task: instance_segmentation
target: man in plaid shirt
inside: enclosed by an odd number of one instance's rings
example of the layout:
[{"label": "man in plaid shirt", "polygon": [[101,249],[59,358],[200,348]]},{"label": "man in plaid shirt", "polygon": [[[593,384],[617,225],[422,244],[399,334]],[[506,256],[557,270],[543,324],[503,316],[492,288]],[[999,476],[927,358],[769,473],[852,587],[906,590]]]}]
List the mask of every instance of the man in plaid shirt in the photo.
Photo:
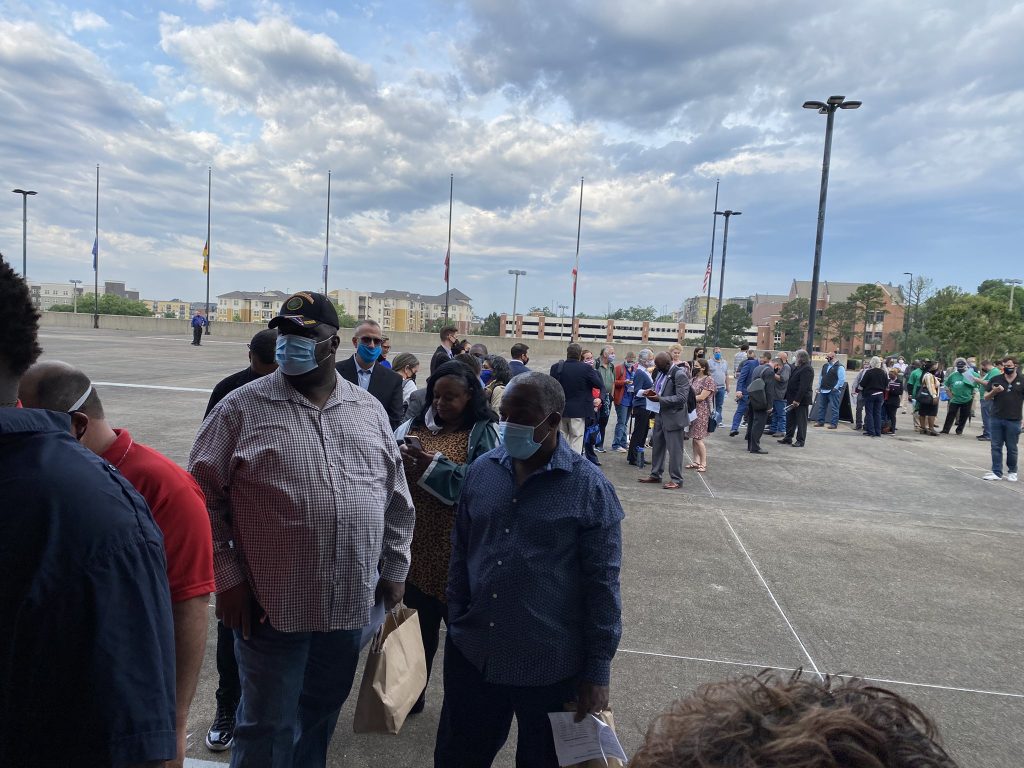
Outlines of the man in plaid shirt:
[{"label": "man in plaid shirt", "polygon": [[269,326],[278,330],[276,353],[279,370],[231,393],[214,408],[200,429],[188,466],[205,493],[213,531],[218,618],[234,631],[242,688],[235,732],[232,766],[323,766],[339,712],[350,690],[360,652],[360,638],[376,596],[389,608],[402,600],[414,523],[414,512],[397,447],[384,409],[372,395],[343,379],[335,370],[339,323],[335,308],[323,294],[300,292],[287,299]]}]

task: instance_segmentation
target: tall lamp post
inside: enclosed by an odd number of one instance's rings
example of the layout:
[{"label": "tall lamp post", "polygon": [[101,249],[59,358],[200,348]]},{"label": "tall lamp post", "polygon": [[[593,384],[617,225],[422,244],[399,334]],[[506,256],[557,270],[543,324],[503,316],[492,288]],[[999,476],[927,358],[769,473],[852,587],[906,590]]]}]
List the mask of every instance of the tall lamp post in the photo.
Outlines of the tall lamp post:
[{"label": "tall lamp post", "polygon": [[560,333],[559,338],[561,341],[564,337],[564,314],[566,309],[568,309],[568,305],[563,304],[559,304],[558,307],[560,311]]},{"label": "tall lamp post", "polygon": [[23,195],[23,271],[22,275],[23,279],[27,281],[27,197],[36,195],[38,192],[31,190],[15,189],[11,192]]},{"label": "tall lamp post", "polygon": [[904,324],[905,328],[905,335],[909,333],[912,328],[912,324],[910,318],[910,304],[912,300],[913,288],[913,274],[910,272],[904,272],[903,274],[909,277],[907,298],[904,304],[905,312],[905,320]]},{"label": "tall lamp post", "polygon": [[77,297],[78,285],[82,284],[83,280],[72,279],[68,281],[72,284],[73,294],[73,313],[77,315]]},{"label": "tall lamp post", "polygon": [[528,273],[524,270],[514,269],[509,269],[508,274],[514,276],[515,284],[514,289],[513,312],[513,335],[515,335],[516,317],[518,282],[520,276],[524,276]]},{"label": "tall lamp post", "polygon": [[814,101],[806,101],[802,106],[807,109],[813,109],[827,116],[826,131],[822,171],[816,236],[809,313],[807,349],[809,353],[814,351],[814,329],[816,317],[822,244],[823,240],[824,225],[832,138],[835,113],[837,109],[858,109],[863,102],[853,100],[847,101],[844,96],[830,96],[826,102]]},{"label": "tall lamp post", "polygon": [[1015,287],[1022,284],[1022,280],[1010,278],[1011,279],[1003,279],[1003,283],[1011,286],[1009,305],[1009,309],[1011,313],[1013,311],[1013,307],[1014,291]]},{"label": "tall lamp post", "polygon": [[715,211],[715,216],[723,216],[725,220],[723,237],[722,256],[720,271],[720,281],[717,313],[714,346],[719,346],[720,329],[723,306],[724,279],[727,248],[728,231],[730,218],[735,215],[742,215],[741,211],[726,210],[724,211]]}]

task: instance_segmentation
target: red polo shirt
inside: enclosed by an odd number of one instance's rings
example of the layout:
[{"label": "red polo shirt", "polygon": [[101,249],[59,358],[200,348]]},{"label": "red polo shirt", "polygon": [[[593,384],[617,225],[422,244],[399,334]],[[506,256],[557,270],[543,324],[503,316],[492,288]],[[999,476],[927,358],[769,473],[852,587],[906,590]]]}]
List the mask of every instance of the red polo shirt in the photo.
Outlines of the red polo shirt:
[{"label": "red polo shirt", "polygon": [[166,457],[153,449],[135,442],[127,430],[115,429],[117,438],[101,458],[116,467],[148,503],[154,519],[163,534],[171,601],[176,603],[214,592],[213,556],[211,527],[203,493],[190,474]]}]

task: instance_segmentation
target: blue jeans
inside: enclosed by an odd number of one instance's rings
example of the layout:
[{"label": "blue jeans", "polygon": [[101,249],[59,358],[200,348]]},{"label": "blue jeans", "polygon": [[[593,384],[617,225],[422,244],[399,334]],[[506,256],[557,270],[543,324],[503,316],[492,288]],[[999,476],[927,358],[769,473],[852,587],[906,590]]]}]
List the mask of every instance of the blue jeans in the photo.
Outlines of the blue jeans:
[{"label": "blue jeans", "polygon": [[749,398],[745,393],[742,398],[738,401],[736,410],[732,424],[731,431],[736,432],[738,429],[743,416],[747,410],[749,402]]},{"label": "blue jeans", "polygon": [[722,410],[726,394],[726,391],[724,387],[718,387],[716,390],[714,405],[716,416],[716,420],[720,425],[722,422]]},{"label": "blue jeans", "polygon": [[991,400],[985,400],[983,397],[980,402],[981,412],[983,424],[983,436],[986,437],[990,436],[991,409],[993,404]]},{"label": "blue jeans", "polygon": [[571,678],[545,686],[513,686],[488,683],[481,672],[466,659],[448,635],[445,646],[444,669],[444,698],[434,751],[434,768],[484,768],[490,765],[507,740],[513,716],[518,726],[516,765],[534,768],[557,768],[558,764],[548,713],[563,711],[565,703],[576,701],[576,681]]},{"label": "blue jeans", "polygon": [[341,708],[349,694],[359,659],[361,630],[285,633],[254,619],[250,640],[243,640],[240,631],[235,630],[235,647],[238,660],[242,691],[237,717],[231,765],[235,768],[322,768],[326,765],[328,748]]},{"label": "blue jeans", "polygon": [[842,388],[836,388],[827,393],[819,393],[816,420],[819,425],[824,424],[827,420],[833,426],[837,426],[839,418],[839,414],[843,390]]},{"label": "blue jeans", "polygon": [[991,416],[990,421],[992,472],[998,476],[1002,477],[1003,451],[1004,442],[1006,447],[1006,460],[1007,472],[1016,473],[1018,466],[1018,443],[1021,430],[1020,421],[1011,419],[1002,419]]},{"label": "blue jeans", "polygon": [[864,396],[865,420],[865,424],[866,432],[870,435],[881,436],[883,402],[883,398],[880,394],[879,396]]},{"label": "blue jeans", "polygon": [[774,433],[785,433],[786,429],[786,410],[787,402],[784,400],[773,400],[773,410],[771,420],[771,431]]},{"label": "blue jeans", "polygon": [[612,448],[620,448],[628,450],[627,424],[629,418],[630,406],[626,405],[615,405],[616,419],[616,424]]}]

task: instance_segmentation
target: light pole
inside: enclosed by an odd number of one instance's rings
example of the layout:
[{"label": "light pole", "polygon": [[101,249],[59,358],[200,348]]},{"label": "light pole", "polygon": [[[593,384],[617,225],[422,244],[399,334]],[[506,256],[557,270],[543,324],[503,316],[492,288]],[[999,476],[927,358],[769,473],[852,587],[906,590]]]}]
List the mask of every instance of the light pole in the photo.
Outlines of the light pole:
[{"label": "light pole", "polygon": [[509,269],[508,274],[514,276],[515,284],[514,290],[513,311],[512,315],[513,317],[513,335],[515,335],[516,319],[517,296],[518,288],[518,280],[520,276],[524,276],[528,273],[524,270],[514,269]]},{"label": "light pole", "polygon": [[910,320],[910,303],[912,299],[913,287],[913,274],[910,272],[904,272],[903,274],[909,277],[908,292],[904,305],[905,309],[905,335],[908,335],[912,327]]},{"label": "light pole", "polygon": [[560,340],[563,340],[564,336],[564,313],[567,308],[568,310],[568,305],[563,304],[559,304],[558,307],[560,311]]},{"label": "light pole", "polygon": [[15,189],[11,192],[23,195],[23,272],[22,277],[27,283],[27,197],[36,195],[38,192],[31,190]]},{"label": "light pole", "polygon": [[[720,271],[720,282],[715,334],[714,346],[719,346],[719,341],[721,320],[721,316],[723,309],[723,302],[724,280],[728,233],[730,218],[735,215],[742,215],[741,211],[726,210],[724,211],[715,211],[715,216],[723,216],[725,220],[723,238],[722,257]],[[705,339],[705,346],[707,345],[706,340],[707,323],[706,322]]]},{"label": "light pole", "polygon": [[1012,314],[1013,308],[1013,303],[1014,293],[1015,287],[1022,284],[1022,279],[1017,279],[1012,278],[1008,279],[1003,279],[1003,283],[1011,286],[1009,305],[1009,309]]},{"label": "light pole", "polygon": [[826,132],[822,171],[812,279],[809,314],[807,350],[812,354],[814,347],[814,329],[816,317],[821,255],[823,236],[833,128],[835,110],[840,109],[858,109],[863,102],[851,100],[847,102],[843,96],[830,96],[826,102],[814,101],[806,101],[802,106],[807,109],[813,109],[827,116]]},{"label": "light pole", "polygon": [[68,281],[72,284],[73,294],[73,313],[77,315],[77,293],[78,287],[76,287],[84,281],[81,280],[72,279]]}]

